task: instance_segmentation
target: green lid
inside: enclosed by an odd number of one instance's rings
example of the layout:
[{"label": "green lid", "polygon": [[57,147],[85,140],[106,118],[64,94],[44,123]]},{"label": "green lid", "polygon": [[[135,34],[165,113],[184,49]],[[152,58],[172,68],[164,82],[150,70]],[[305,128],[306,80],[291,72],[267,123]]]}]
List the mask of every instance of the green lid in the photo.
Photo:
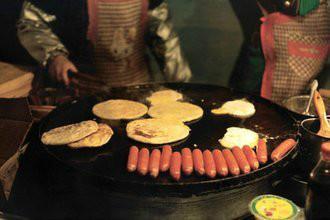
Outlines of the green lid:
[{"label": "green lid", "polygon": [[300,209],[291,201],[282,197],[274,195],[262,195],[253,199],[249,205],[250,211],[257,219],[266,220],[290,220],[294,219],[298,216]]}]

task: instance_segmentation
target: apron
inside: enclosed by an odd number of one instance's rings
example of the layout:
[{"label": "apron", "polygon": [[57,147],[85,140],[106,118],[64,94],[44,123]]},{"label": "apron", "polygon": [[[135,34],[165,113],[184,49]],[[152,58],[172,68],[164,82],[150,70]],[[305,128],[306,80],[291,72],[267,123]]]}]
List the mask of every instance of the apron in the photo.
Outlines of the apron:
[{"label": "apron", "polygon": [[[96,72],[93,76],[110,87],[124,86],[141,83],[149,81],[148,66],[146,61],[144,35],[147,17],[148,4],[148,0],[88,0],[89,25],[88,30],[87,37],[91,42],[93,46],[93,60]],[[86,89],[95,87],[91,81],[79,81],[79,84]]]},{"label": "apron", "polygon": [[281,13],[277,12],[267,15],[262,18],[261,35],[262,47],[266,63],[262,83],[261,96],[276,102],[280,103],[285,99],[292,96],[301,94],[307,91],[310,83],[322,70],[327,60],[329,48],[330,26],[329,16],[326,1],[321,1],[320,7],[305,16],[298,16],[294,17],[285,15]]}]

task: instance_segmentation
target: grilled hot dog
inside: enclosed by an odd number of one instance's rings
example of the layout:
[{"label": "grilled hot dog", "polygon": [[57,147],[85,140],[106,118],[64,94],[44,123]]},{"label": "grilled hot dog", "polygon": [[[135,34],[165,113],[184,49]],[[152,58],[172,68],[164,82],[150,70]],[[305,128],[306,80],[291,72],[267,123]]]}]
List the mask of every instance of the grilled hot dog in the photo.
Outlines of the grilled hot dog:
[{"label": "grilled hot dog", "polygon": [[172,150],[171,146],[167,145],[166,145],[162,147],[162,152],[160,160],[160,170],[161,172],[165,172],[169,169],[170,165],[171,156],[172,154]]},{"label": "grilled hot dog", "polygon": [[132,146],[129,151],[127,166],[127,167],[128,172],[134,172],[137,168],[138,158],[139,150],[136,146]]},{"label": "grilled hot dog", "polygon": [[234,156],[230,150],[226,149],[222,151],[222,153],[225,159],[228,166],[229,171],[232,175],[236,176],[240,174],[240,170],[236,160]]},{"label": "grilled hot dog", "polygon": [[189,148],[185,148],[181,150],[182,158],[182,170],[185,175],[190,175],[193,171],[193,162],[192,153],[190,149]]},{"label": "grilled hot dog", "polygon": [[171,157],[170,168],[170,174],[174,180],[178,181],[180,179],[181,175],[181,154],[178,152],[174,152]]},{"label": "grilled hot dog", "polygon": [[243,152],[242,149],[236,146],[232,148],[232,150],[233,154],[239,166],[242,173],[246,174],[250,172],[251,170],[251,168],[246,157]]},{"label": "grilled hot dog", "polygon": [[148,171],[149,159],[149,150],[146,148],[142,148],[139,153],[137,169],[138,173],[142,175],[146,175]]},{"label": "grilled hot dog", "polygon": [[266,143],[263,139],[259,139],[257,148],[256,152],[257,150],[257,158],[260,163],[263,164],[267,163],[268,159],[268,152]]},{"label": "grilled hot dog", "polygon": [[259,167],[259,163],[257,159],[257,157],[255,153],[250,147],[246,145],[247,146],[243,146],[243,152],[245,155],[248,161],[250,166],[253,170],[257,170]]},{"label": "grilled hot dog", "polygon": [[203,155],[201,151],[201,150],[198,149],[194,149],[193,152],[193,164],[195,172],[200,175],[204,175],[205,173],[204,164]]},{"label": "grilled hot dog", "polygon": [[216,168],[212,153],[211,152],[210,150],[206,150],[203,152],[204,166],[206,175],[210,178],[214,178],[216,175]]},{"label": "grilled hot dog", "polygon": [[227,176],[228,174],[228,167],[224,157],[219,149],[214,149],[212,153],[213,153],[213,158],[216,166],[216,170],[218,174],[218,175],[223,176]]},{"label": "grilled hot dog", "polygon": [[271,155],[271,159],[274,161],[278,161],[279,160],[291,149],[296,145],[296,141],[294,139],[290,138],[282,142],[280,145],[275,148]]},{"label": "grilled hot dog", "polygon": [[159,173],[159,169],[160,159],[161,153],[159,149],[154,149],[151,154],[150,156],[149,165],[149,169],[150,175],[154,178],[156,178],[157,177]]}]

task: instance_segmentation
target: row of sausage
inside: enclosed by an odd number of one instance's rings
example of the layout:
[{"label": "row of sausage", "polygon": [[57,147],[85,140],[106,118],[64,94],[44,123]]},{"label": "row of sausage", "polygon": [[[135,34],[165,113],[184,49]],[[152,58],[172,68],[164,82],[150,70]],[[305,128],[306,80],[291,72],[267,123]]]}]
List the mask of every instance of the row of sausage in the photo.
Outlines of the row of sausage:
[{"label": "row of sausage", "polygon": [[[162,147],[162,152],[158,149],[153,149],[150,155],[148,148],[143,148],[140,150],[135,146],[130,147],[127,165],[127,169],[129,172],[133,172],[137,171],[140,175],[147,175],[148,173],[155,178],[159,175],[159,172],[164,172],[168,171],[173,179],[178,181],[181,177],[181,172],[187,176],[191,175],[194,171],[201,176],[205,175],[210,178],[215,178],[217,174],[223,177],[230,175],[236,176],[241,173],[246,174],[259,168],[260,164],[265,164],[268,160],[267,146],[264,140],[260,139],[257,146],[256,152],[248,146],[244,146],[242,149],[238,147],[233,147],[231,150],[227,149],[222,150],[216,149],[211,152],[210,150],[201,151],[200,149],[195,149],[192,151],[188,148],[184,148],[179,152],[173,152],[171,146],[167,145]],[[274,161],[280,160],[288,151],[296,145],[296,141],[292,139],[287,139],[280,144],[271,154],[271,159]]]}]

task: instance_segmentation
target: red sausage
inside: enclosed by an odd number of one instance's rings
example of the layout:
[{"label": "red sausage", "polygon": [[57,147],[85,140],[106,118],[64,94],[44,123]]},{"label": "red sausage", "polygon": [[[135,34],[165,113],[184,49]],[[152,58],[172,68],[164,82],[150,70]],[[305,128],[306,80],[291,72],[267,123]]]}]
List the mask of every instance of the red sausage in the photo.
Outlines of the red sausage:
[{"label": "red sausage", "polygon": [[277,161],[281,159],[286,153],[296,145],[296,141],[293,139],[291,138],[284,141],[278,146],[277,146],[271,154],[271,158],[273,161]]},{"label": "red sausage", "polygon": [[137,169],[138,157],[139,150],[136,146],[132,146],[129,151],[128,159],[127,164],[127,168],[128,172],[133,172]]},{"label": "red sausage", "polygon": [[227,176],[228,174],[228,167],[224,157],[219,149],[215,149],[214,151],[213,149],[213,156],[216,167],[216,172],[217,170],[218,175],[223,176]]},{"label": "red sausage", "polygon": [[267,163],[268,159],[268,152],[266,143],[263,139],[259,139],[258,144],[257,151],[256,149],[257,153],[257,158],[260,163],[263,164]]},{"label": "red sausage", "polygon": [[167,145],[166,145],[162,147],[162,152],[160,160],[160,170],[161,172],[165,172],[169,169],[170,165],[171,156],[172,154],[172,150],[171,146]]},{"label": "red sausage", "polygon": [[211,152],[210,150],[205,150],[203,153],[204,164],[206,175],[210,178],[214,178],[216,175],[216,168],[212,153]]},{"label": "red sausage", "polygon": [[231,151],[227,149],[226,149],[222,151],[222,153],[225,159],[228,166],[229,171],[232,175],[236,176],[240,174],[240,170],[235,158]]},{"label": "red sausage", "polygon": [[157,177],[159,173],[159,169],[160,159],[161,153],[159,149],[154,149],[151,154],[149,164],[149,171],[151,176],[155,178]]},{"label": "red sausage", "polygon": [[259,163],[257,159],[257,157],[255,153],[249,146],[245,145],[244,147],[243,145],[243,152],[245,155],[248,161],[250,166],[253,170],[257,170],[259,167]]},{"label": "red sausage", "polygon": [[185,175],[190,175],[193,171],[193,162],[192,153],[190,149],[189,148],[185,148],[181,150],[182,158],[182,170]]},{"label": "red sausage", "polygon": [[174,152],[172,155],[170,165],[170,174],[174,180],[178,181],[180,179],[181,175],[181,154],[178,152]]},{"label": "red sausage", "polygon": [[148,171],[149,159],[149,150],[146,148],[142,148],[139,153],[138,163],[137,167],[137,171],[142,175],[146,175]]},{"label": "red sausage", "polygon": [[194,149],[193,152],[193,164],[195,172],[200,175],[204,175],[205,173],[204,164],[203,155],[201,151],[202,150],[196,149]]},{"label": "red sausage", "polygon": [[248,161],[241,148],[240,148],[236,146],[232,148],[232,151],[235,158],[242,172],[245,174],[249,173],[251,170],[251,168]]}]

